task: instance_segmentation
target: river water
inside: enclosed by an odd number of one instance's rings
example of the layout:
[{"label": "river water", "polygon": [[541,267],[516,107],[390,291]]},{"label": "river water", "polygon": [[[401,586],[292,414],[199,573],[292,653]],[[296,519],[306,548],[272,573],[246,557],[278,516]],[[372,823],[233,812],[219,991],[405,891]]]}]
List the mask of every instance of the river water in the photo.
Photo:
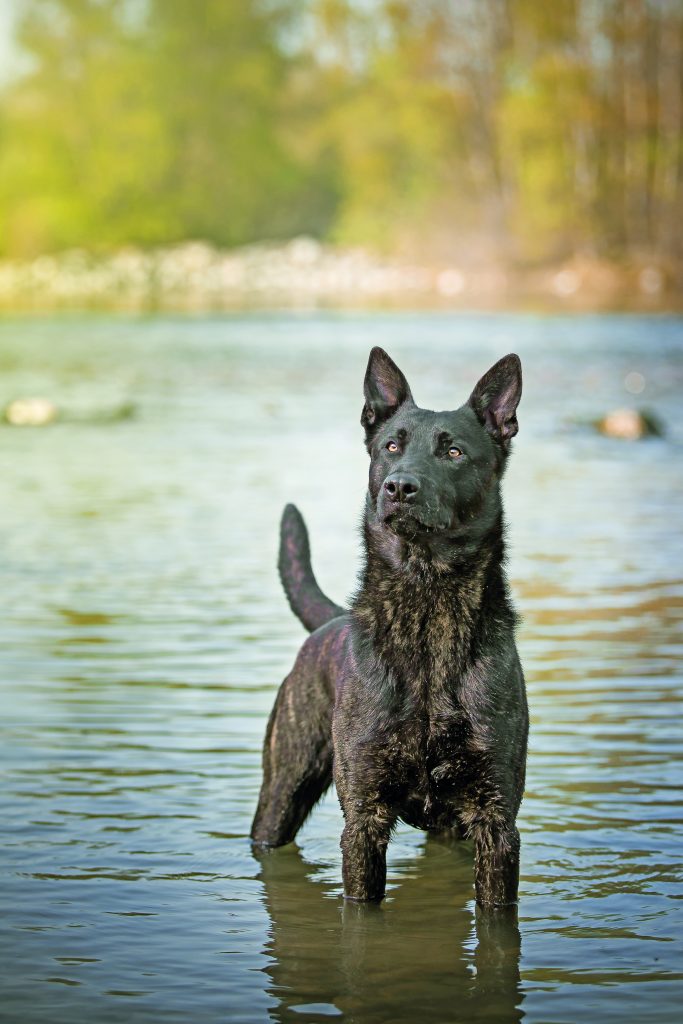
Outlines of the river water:
[{"label": "river water", "polygon": [[[0,323],[0,406],[18,396],[43,395],[58,404],[63,420],[43,429],[0,426],[0,531],[3,549],[1,872],[2,932],[0,1017],[9,1023],[266,1021],[437,1022],[675,1021],[683,1004],[681,621],[683,610],[683,320],[674,318],[312,314],[209,318],[79,318],[7,320]],[[295,500],[308,520],[316,569],[323,588],[339,602],[352,593],[359,560],[358,522],[367,470],[359,423],[364,366],[372,344],[383,345],[405,370],[418,403],[434,408],[456,407],[491,363],[510,350],[520,353],[526,373],[519,432],[505,485],[512,585],[523,620],[519,636],[532,716],[527,793],[518,818],[523,846],[519,922],[475,914],[470,846],[447,847],[403,826],[390,845],[388,895],[381,908],[345,907],[341,898],[338,804],[332,792],[315,811],[295,845],[256,859],[247,838],[260,780],[260,746],[274,694],[304,636],[281,594],[275,567],[277,523],[284,502]],[[652,409],[665,425],[665,437],[632,443],[601,437],[586,422],[624,403]]]}]

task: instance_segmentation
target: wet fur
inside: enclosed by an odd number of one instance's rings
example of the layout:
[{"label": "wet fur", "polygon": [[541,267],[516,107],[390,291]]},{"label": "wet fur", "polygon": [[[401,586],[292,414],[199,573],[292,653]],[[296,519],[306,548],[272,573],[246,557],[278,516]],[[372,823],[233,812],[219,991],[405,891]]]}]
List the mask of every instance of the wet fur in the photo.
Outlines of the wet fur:
[{"label": "wet fur", "polygon": [[[520,843],[515,820],[524,789],[528,720],[524,680],[514,640],[515,620],[505,575],[504,519],[499,486],[517,428],[516,409],[521,393],[521,368],[516,355],[503,358],[480,380],[466,404],[453,412],[436,413],[416,407],[404,375],[381,349],[373,349],[368,366],[362,420],[371,461],[363,529],[366,559],[356,597],[348,613],[325,597],[314,579],[304,522],[294,506],[286,507],[281,528],[280,572],[292,608],[312,632],[278,694],[265,737],[263,782],[251,838],[262,847],[290,843],[313,806],[334,779],[345,820],[342,838],[344,889],[348,900],[381,900],[385,888],[387,843],[398,819],[430,832],[445,832],[474,839],[476,901],[483,907],[504,906],[517,901]],[[418,492],[399,499],[389,492],[391,481],[417,481]]]}]

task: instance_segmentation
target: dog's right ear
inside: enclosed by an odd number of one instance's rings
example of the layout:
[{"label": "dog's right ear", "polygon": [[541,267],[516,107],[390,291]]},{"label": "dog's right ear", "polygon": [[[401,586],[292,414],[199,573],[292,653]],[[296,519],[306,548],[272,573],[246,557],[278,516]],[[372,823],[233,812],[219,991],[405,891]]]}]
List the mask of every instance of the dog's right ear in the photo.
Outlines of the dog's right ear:
[{"label": "dog's right ear", "polygon": [[412,395],[405,376],[384,350],[375,346],[371,351],[364,381],[365,404],[361,416],[361,423],[365,430],[366,444],[370,443],[372,436],[379,425],[390,417],[407,401],[412,401]]}]

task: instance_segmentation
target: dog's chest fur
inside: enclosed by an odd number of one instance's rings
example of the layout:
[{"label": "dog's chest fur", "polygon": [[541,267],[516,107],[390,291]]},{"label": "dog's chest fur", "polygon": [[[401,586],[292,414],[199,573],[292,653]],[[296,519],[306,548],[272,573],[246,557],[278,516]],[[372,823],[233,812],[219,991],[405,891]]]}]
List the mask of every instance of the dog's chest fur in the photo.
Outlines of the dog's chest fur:
[{"label": "dog's chest fur", "polygon": [[409,574],[370,575],[354,607],[360,667],[374,706],[371,728],[363,743],[364,767],[375,784],[379,795],[399,806],[401,817],[420,828],[435,828],[452,819],[452,806],[459,802],[472,779],[480,774],[486,743],[477,719],[477,693],[471,690],[483,682],[477,672],[477,655],[482,639],[481,607],[487,565],[479,565],[476,573],[443,576],[424,566],[415,566]]}]

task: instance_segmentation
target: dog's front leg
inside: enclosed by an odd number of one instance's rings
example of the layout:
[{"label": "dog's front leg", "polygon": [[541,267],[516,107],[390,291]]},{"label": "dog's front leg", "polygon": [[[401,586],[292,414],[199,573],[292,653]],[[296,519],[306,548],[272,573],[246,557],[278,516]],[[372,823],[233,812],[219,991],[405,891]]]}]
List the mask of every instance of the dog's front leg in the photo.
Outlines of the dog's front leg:
[{"label": "dog's front leg", "polygon": [[360,808],[357,801],[355,808],[344,807],[345,825],[341,840],[343,863],[344,896],[348,899],[359,901],[379,901],[384,897],[386,878],[386,850],[395,818],[385,805],[376,805],[369,809]]},{"label": "dog's front leg", "polygon": [[469,834],[474,839],[475,853],[475,891],[477,904],[484,908],[493,908],[511,905],[517,902],[518,892],[520,840],[518,831],[512,822],[501,820],[497,814],[484,815],[472,827]]}]

